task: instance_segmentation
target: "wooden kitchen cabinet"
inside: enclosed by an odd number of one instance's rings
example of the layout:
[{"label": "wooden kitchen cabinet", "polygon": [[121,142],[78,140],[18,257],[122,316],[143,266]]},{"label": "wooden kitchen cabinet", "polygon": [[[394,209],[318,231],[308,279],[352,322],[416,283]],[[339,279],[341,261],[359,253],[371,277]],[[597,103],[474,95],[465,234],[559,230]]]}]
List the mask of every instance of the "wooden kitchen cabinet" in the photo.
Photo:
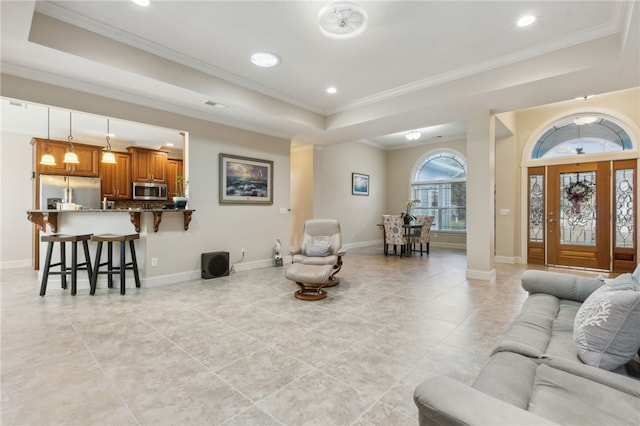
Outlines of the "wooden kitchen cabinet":
[{"label": "wooden kitchen cabinet", "polygon": [[167,193],[169,197],[172,197],[178,193],[182,191],[182,187],[178,192],[177,183],[177,176],[184,176],[183,160],[173,159],[167,159]]},{"label": "wooden kitchen cabinet", "polygon": [[146,182],[167,183],[167,165],[168,155],[166,152],[141,148],[129,147],[128,150],[131,155],[132,169],[132,181],[137,182]]},{"label": "wooden kitchen cabinet", "polygon": [[[32,142],[35,148],[35,154],[34,158],[36,174],[47,174],[77,176],[95,177],[99,177],[99,161],[102,147],[98,146],[73,143],[74,151],[77,155],[79,160],[79,164],[67,164],[63,163],[64,156],[69,146],[69,142],[33,138]],[[48,144],[51,153],[56,161],[56,166],[45,166],[38,163],[45,152]]]},{"label": "wooden kitchen cabinet", "polygon": [[102,188],[102,198],[106,197],[109,199],[132,199],[132,190],[131,155],[127,153],[117,152],[113,152],[116,159],[116,164],[109,164],[101,163],[100,168],[100,173]]}]

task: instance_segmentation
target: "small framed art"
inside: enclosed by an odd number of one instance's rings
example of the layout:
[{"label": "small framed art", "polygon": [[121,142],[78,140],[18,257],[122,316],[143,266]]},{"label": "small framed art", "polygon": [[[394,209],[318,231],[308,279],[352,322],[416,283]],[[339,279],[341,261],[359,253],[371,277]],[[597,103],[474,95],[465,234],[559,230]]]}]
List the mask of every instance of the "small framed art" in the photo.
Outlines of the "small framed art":
[{"label": "small framed art", "polygon": [[221,153],[219,157],[220,182],[219,197],[220,204],[273,204],[273,161],[230,155]]},{"label": "small framed art", "polygon": [[369,175],[358,173],[352,173],[352,195],[360,195],[369,196]]}]

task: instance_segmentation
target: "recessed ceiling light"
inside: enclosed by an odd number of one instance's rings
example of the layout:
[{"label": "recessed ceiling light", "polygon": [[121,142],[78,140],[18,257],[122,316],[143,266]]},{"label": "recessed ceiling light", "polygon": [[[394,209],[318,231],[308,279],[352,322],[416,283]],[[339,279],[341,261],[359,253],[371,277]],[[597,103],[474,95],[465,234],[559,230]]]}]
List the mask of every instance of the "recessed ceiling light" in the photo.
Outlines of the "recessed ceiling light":
[{"label": "recessed ceiling light", "polygon": [[536,21],[536,17],[532,15],[527,15],[520,18],[517,22],[517,26],[520,27],[524,27],[528,26],[532,24]]},{"label": "recessed ceiling light", "polygon": [[267,68],[276,66],[280,63],[280,59],[278,55],[272,53],[266,52],[260,52],[254,53],[251,57],[251,61],[254,65]]},{"label": "recessed ceiling light", "polygon": [[150,5],[150,0],[132,0],[132,2],[140,6],[145,6],[145,7]]},{"label": "recessed ceiling light", "polygon": [[336,94],[337,92],[337,88],[332,86],[331,86],[327,88],[326,91],[329,94]]},{"label": "recessed ceiling light", "polygon": [[175,145],[172,143],[166,143],[166,146],[172,147]]}]

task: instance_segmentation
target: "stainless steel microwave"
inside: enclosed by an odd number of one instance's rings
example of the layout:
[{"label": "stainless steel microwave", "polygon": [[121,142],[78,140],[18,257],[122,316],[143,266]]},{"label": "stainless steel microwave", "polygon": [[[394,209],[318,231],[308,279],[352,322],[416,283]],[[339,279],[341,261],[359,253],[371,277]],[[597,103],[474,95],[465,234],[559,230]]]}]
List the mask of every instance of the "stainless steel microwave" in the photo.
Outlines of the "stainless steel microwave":
[{"label": "stainless steel microwave", "polygon": [[167,185],[160,183],[138,182],[133,182],[133,200],[167,200]]}]

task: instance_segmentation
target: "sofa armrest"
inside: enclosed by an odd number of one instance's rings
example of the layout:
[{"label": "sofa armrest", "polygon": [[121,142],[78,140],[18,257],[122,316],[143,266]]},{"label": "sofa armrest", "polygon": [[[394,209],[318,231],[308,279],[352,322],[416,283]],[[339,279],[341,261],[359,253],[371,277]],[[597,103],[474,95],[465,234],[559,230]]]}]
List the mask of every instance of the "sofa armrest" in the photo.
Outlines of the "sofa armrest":
[{"label": "sofa armrest", "polygon": [[336,255],[339,256],[345,256],[346,254],[346,249],[343,247],[339,247],[341,248],[337,251]]},{"label": "sofa armrest", "polygon": [[494,426],[531,425],[552,425],[559,426],[555,422],[500,400],[445,376],[433,376],[418,386],[414,393],[414,400],[419,410],[419,426],[436,425],[490,425]]},{"label": "sofa armrest", "polygon": [[302,251],[301,247],[295,246],[293,247],[291,247],[288,252],[289,252],[290,255],[301,254],[302,254]]},{"label": "sofa armrest", "polygon": [[596,278],[586,277],[568,274],[536,270],[527,270],[522,274],[521,281],[522,287],[531,294],[536,293],[544,293],[552,295],[562,299],[567,299],[582,302],[594,291],[604,283]]}]

